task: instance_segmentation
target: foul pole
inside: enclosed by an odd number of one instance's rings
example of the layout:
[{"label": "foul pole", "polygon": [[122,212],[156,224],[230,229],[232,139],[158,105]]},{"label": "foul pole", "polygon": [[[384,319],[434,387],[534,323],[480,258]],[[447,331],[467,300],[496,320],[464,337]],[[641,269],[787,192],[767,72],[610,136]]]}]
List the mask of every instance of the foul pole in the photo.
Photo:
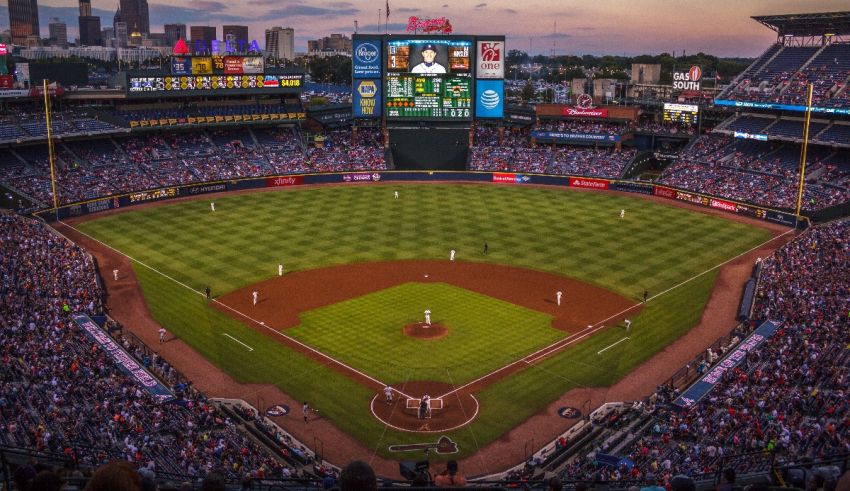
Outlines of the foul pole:
[{"label": "foul pole", "polygon": [[803,139],[802,143],[799,181],[795,215],[799,220],[800,215],[804,188],[807,150],[807,144],[808,146],[813,92],[813,84],[807,83],[806,108],[803,131]]},{"label": "foul pole", "polygon": [[45,112],[45,118],[47,130],[47,138],[49,158],[49,163],[51,174],[51,180],[53,199],[53,209],[57,219],[58,219],[58,198],[56,190],[55,161],[55,156],[52,135],[52,128],[50,116],[50,106],[47,79],[43,79],[43,84]]}]

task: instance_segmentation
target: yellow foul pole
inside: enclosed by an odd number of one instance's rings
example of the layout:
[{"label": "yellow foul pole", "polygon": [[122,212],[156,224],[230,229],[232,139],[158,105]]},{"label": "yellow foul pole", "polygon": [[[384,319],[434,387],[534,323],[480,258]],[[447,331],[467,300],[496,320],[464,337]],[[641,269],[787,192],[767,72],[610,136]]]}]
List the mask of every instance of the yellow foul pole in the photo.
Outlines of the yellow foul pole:
[{"label": "yellow foul pole", "polygon": [[803,131],[803,137],[801,153],[800,169],[798,195],[796,205],[796,217],[800,217],[805,179],[805,175],[807,151],[807,147],[809,139],[809,134],[811,114],[813,90],[813,84],[807,84],[806,108]]},{"label": "yellow foul pole", "polygon": [[58,198],[56,190],[55,159],[53,142],[52,137],[52,128],[50,116],[50,105],[47,80],[44,78],[43,83],[45,114],[45,118],[47,130],[47,138],[49,157],[49,162],[51,174],[51,178],[54,212],[58,214]]}]

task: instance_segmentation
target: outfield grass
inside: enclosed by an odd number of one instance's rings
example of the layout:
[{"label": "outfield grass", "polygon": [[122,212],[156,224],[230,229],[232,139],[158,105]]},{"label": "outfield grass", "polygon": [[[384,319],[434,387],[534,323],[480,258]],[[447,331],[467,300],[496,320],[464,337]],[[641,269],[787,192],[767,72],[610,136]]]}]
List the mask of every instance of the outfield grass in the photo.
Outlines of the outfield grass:
[{"label": "outfield grass", "polygon": [[[565,333],[551,327],[552,316],[444,283],[406,283],[390,288],[304,313],[299,326],[286,330],[287,334],[386,383],[398,384],[408,380],[431,380],[444,382],[465,383],[495,370],[563,337]],[[429,340],[413,339],[402,332],[402,326],[423,320],[421,316],[411,319],[411,312],[420,312],[424,304],[434,313],[433,320],[446,326],[449,332],[444,338]]]},{"label": "outfield grass", "polygon": [[[543,270],[593,283],[637,300],[645,288],[652,295],[678,284],[769,238],[767,231],[714,217],[627,196],[511,186],[430,184],[424,185],[323,187],[217,198],[215,214],[206,200],[154,207],[105,217],[79,225],[84,232],[198,290],[209,284],[217,295],[274,276],[279,261],[292,271],[336,264],[382,260],[446,258],[450,248],[458,250],[458,260],[485,261]],[[386,457],[388,444],[418,442],[416,435],[388,430],[369,415],[370,391],[206,306],[200,296],[142,267],[134,266],[154,318],[241,382],[273,383],[295,398],[310,400],[342,429]],[[464,456],[487,444],[571,388],[610,385],[696,324],[714,283],[715,273],[706,274],[650,302],[634,323],[630,340],[599,356],[595,352],[623,336],[613,328],[481,391],[482,412],[472,426],[452,432]],[[445,360],[433,373],[455,383],[468,376],[467,368]],[[221,334],[228,333],[256,348],[250,356]],[[485,240],[491,248],[487,257],[479,253]],[[393,188],[400,190],[400,200],[391,199]],[[618,218],[619,209],[627,209],[624,221]],[[469,314],[486,315],[474,308]]]}]

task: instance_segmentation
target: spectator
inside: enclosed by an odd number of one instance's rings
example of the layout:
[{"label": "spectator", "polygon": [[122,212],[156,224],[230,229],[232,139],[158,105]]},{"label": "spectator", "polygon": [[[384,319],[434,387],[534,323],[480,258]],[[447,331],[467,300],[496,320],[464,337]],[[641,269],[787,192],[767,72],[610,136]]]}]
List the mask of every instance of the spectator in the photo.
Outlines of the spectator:
[{"label": "spectator", "polygon": [[142,491],[142,478],[129,462],[121,461],[113,461],[98,468],[86,486],[84,491]]},{"label": "spectator", "polygon": [[466,486],[467,480],[462,475],[457,475],[458,471],[458,465],[456,460],[449,460],[446,465],[446,469],[435,478],[434,482],[437,487],[461,487]]},{"label": "spectator", "polygon": [[377,481],[376,476],[373,470],[367,463],[358,460],[350,463],[341,471],[339,485],[341,491],[377,491]]}]

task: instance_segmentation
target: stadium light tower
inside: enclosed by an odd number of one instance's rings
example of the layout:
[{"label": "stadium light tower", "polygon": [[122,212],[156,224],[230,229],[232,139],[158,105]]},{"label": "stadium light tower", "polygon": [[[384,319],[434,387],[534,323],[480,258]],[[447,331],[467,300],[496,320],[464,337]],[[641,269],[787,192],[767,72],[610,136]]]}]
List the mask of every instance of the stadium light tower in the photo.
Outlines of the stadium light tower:
[{"label": "stadium light tower", "polygon": [[803,131],[803,140],[801,152],[800,172],[799,181],[798,194],[795,213],[798,218],[800,217],[805,178],[806,161],[807,151],[807,146],[809,138],[809,134],[811,114],[812,105],[813,85],[809,83],[807,84],[806,101],[806,108]]}]

